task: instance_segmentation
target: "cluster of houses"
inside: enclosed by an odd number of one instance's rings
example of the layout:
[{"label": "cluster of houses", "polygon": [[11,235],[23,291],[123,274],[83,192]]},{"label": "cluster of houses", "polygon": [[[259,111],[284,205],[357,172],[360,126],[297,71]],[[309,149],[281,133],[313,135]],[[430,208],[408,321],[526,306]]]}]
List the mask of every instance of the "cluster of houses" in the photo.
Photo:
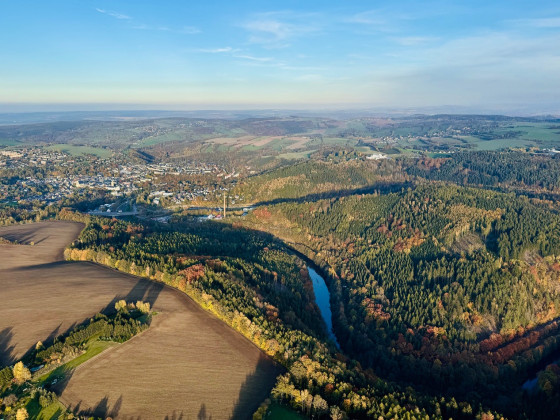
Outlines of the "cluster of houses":
[{"label": "cluster of houses", "polygon": [[42,148],[35,148],[23,148],[16,150],[0,150],[0,167],[17,169],[18,168],[24,168],[30,166],[44,166],[48,164],[64,164],[68,157],[69,156],[59,151]]},{"label": "cluster of houses", "polygon": [[[57,202],[81,190],[101,190],[106,191],[116,198],[128,196],[142,188],[152,190],[149,197],[152,204],[161,206],[163,197],[169,203],[177,205],[198,199],[208,201],[216,193],[211,188],[197,185],[180,185],[172,188],[164,183],[158,183],[157,178],[166,175],[213,175],[227,179],[240,175],[235,172],[229,173],[217,165],[199,162],[186,162],[182,164],[159,163],[139,164],[131,164],[124,162],[116,156],[96,162],[95,168],[87,157],[75,158],[62,152],[40,147],[12,149],[0,149],[0,167],[8,177],[12,169],[16,175],[13,182],[0,183],[0,202],[31,202],[37,200],[47,203]],[[36,173],[36,176],[23,177],[22,174]],[[74,175],[77,173],[89,173],[89,175]],[[73,170],[85,166],[86,170]],[[32,168],[43,168],[34,172]],[[103,173],[92,174],[95,170]]]}]

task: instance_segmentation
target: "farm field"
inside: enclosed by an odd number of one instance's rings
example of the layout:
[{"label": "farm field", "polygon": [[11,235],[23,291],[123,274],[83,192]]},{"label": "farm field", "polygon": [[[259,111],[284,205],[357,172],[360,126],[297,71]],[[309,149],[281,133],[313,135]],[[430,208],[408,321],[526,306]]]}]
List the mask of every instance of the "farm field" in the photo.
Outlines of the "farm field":
[{"label": "farm field", "polygon": [[309,137],[272,136],[242,136],[240,137],[224,137],[214,138],[206,140],[206,144],[212,144],[217,146],[221,150],[228,150],[228,148],[248,150],[254,150],[267,149],[279,151],[286,149],[289,150],[294,150],[306,147],[306,146],[310,141]]},{"label": "farm field", "polygon": [[65,144],[56,144],[46,147],[50,150],[54,150],[62,152],[67,153],[73,156],[80,156],[84,155],[89,154],[97,156],[101,158],[106,158],[112,156],[112,151],[107,149],[95,147],[88,146],[84,146]]},{"label": "farm field", "polygon": [[77,236],[83,226],[77,223],[53,221],[0,228],[0,236],[22,245],[0,245],[0,285],[4,304],[0,309],[0,365],[11,364],[39,341],[48,341],[103,309],[111,310],[118,299],[148,301],[157,313],[149,329],[126,343],[114,346],[77,367],[58,390],[62,402],[82,412],[104,417],[110,415],[115,418],[161,418],[183,414],[184,418],[245,418],[249,417],[268,394],[281,370],[266,357],[250,342],[201,308],[184,294],[151,281],[124,274],[92,263],[62,261],[62,249]]},{"label": "farm field", "polygon": [[0,138],[0,146],[14,146],[19,144],[19,142],[15,140],[11,139],[6,139]]}]

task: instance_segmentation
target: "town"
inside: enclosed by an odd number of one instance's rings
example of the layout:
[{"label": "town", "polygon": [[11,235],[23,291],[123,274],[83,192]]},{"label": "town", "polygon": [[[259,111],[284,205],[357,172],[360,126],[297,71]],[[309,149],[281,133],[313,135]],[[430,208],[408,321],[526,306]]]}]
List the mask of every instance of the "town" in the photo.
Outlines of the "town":
[{"label": "town", "polygon": [[[229,180],[230,184],[235,182],[238,172],[228,172],[216,165],[202,163],[177,165],[166,163],[148,163],[144,164],[127,162],[122,155],[102,159],[91,156],[75,156],[41,147],[34,147],[15,150],[0,150],[0,170],[4,176],[0,185],[0,202],[6,204],[11,203],[18,204],[31,203],[38,200],[47,204],[52,204],[75,195],[90,192],[103,192],[115,198],[128,197],[132,195],[140,197],[144,203],[156,206],[180,206],[212,200],[216,194],[220,194],[229,188],[217,185],[217,180]],[[179,177],[182,181],[171,185],[164,180],[168,176]],[[195,177],[199,180],[202,175],[209,182],[190,182],[189,178]]]}]

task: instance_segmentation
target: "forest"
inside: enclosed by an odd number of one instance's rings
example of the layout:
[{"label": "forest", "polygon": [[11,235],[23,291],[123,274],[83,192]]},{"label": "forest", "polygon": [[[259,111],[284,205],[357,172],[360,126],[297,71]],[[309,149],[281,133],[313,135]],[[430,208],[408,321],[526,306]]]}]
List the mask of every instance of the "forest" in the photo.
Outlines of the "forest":
[{"label": "forest", "polygon": [[408,160],[406,170],[408,174],[432,180],[455,182],[464,185],[483,186],[487,188],[503,187],[528,192],[544,192],[557,194],[560,187],[560,154],[531,153],[511,150],[510,151],[492,152],[485,151],[475,152],[461,152],[442,158],[426,158],[415,161]]},{"label": "forest", "polygon": [[557,319],[560,302],[558,283],[560,278],[559,239],[560,217],[554,204],[548,201],[492,191],[451,185],[424,184],[387,194],[364,194],[305,202],[289,202],[257,208],[243,225],[268,231],[285,241],[319,265],[330,279],[331,299],[335,314],[335,330],[344,350],[366,367],[371,367],[381,376],[425,390],[452,396],[466,395],[470,402],[482,402],[510,415],[524,411],[518,402],[530,398],[522,393],[521,386],[535,366],[551,355],[558,354],[560,339]]},{"label": "forest", "polygon": [[[73,246],[66,251],[67,259],[94,261],[132,274],[141,275],[172,286],[182,291],[245,336],[287,368],[288,372],[280,376],[271,394],[273,401],[285,404],[307,415],[319,418],[366,418],[397,415],[406,417],[463,418],[479,417],[493,413],[478,404],[474,405],[456,398],[437,398],[427,393],[405,389],[395,382],[381,379],[375,370],[363,367],[358,360],[348,358],[337,351],[333,344],[329,342],[312,295],[312,287],[303,261],[279,241],[269,235],[235,226],[216,223],[193,223],[177,219],[172,226],[99,219],[93,218]],[[268,411],[265,404],[256,414],[258,419]],[[63,217],[73,217],[68,212]]]}]

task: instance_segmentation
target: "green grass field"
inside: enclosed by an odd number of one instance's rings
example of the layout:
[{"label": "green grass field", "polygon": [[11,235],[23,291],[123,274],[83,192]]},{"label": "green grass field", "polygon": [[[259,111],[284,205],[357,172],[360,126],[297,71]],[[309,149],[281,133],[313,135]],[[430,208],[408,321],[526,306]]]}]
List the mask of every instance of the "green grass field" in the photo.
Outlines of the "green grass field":
[{"label": "green grass field", "polygon": [[489,140],[485,140],[475,136],[460,136],[464,141],[473,146],[473,150],[483,150],[492,151],[510,148],[517,148],[538,147],[545,148],[560,147],[560,128],[554,126],[549,123],[531,123],[521,122],[506,126],[497,129],[492,133],[497,136],[503,135],[512,132],[520,132],[518,136],[513,138],[497,138]]},{"label": "green grass field", "polygon": [[113,152],[110,150],[101,148],[86,146],[79,146],[67,144],[56,144],[47,147],[46,150],[54,150],[69,154],[73,156],[79,156],[88,154],[97,156],[101,158],[106,158],[111,156]]},{"label": "green grass field", "polygon": [[173,132],[155,136],[147,137],[138,142],[135,147],[146,147],[164,143],[169,142],[173,142],[184,141],[186,138],[186,133],[182,131]]},{"label": "green grass field", "polygon": [[275,140],[267,144],[266,147],[273,150],[278,151],[291,150],[287,148],[296,143],[296,141],[286,138],[280,138],[282,139]]},{"label": "green grass field", "polygon": [[118,343],[107,341],[99,341],[93,338],[89,343],[85,353],[66,363],[60,366],[54,370],[38,378],[36,382],[40,385],[51,383],[56,379],[57,381],[61,379],[70,371],[109,348],[118,345]]},{"label": "green grass field", "polygon": [[240,150],[247,152],[255,152],[261,149],[258,146],[252,145],[241,146]]},{"label": "green grass field", "polygon": [[295,152],[283,153],[278,155],[277,158],[282,159],[292,160],[303,159],[308,159],[313,151],[302,151],[300,152]]},{"label": "green grass field", "polygon": [[43,408],[39,405],[37,398],[33,398],[25,407],[28,412],[30,419],[45,420],[52,420],[59,419],[59,416],[67,410],[59,401],[55,401],[47,407]]},{"label": "green grass field", "polygon": [[549,123],[518,123],[513,126],[515,130],[522,131],[523,133],[520,137],[521,139],[532,140],[540,140],[546,142],[560,143],[560,128],[558,128],[558,125],[553,125]]},{"label": "green grass field", "polygon": [[539,146],[535,142],[523,139],[494,139],[496,140],[480,141],[476,144],[476,150],[493,151],[502,149],[515,148],[521,148]]},{"label": "green grass field", "polygon": [[0,138],[0,146],[15,146],[21,144],[17,141],[12,139],[6,139]]},{"label": "green grass field", "polygon": [[356,139],[349,138],[331,137],[330,137],[323,137],[323,145],[326,146],[353,146],[358,143]]},{"label": "green grass field", "polygon": [[274,403],[270,405],[270,406],[264,418],[267,420],[303,420],[307,418],[303,416],[289,408],[285,406]]}]

